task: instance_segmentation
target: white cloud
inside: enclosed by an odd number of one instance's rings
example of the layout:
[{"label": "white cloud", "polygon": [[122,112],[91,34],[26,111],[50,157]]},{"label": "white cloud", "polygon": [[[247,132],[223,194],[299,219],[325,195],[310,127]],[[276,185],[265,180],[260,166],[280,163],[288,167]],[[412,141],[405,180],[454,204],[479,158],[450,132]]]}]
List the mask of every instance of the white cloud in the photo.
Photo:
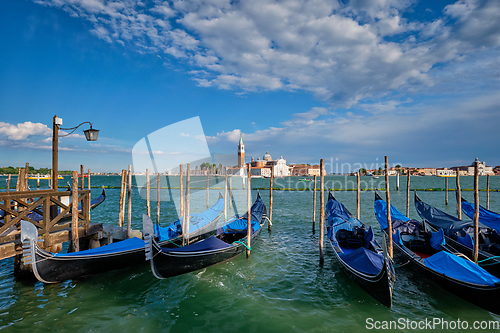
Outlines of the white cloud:
[{"label": "white cloud", "polygon": [[45,125],[41,123],[34,123],[27,121],[29,122],[20,123],[16,125],[11,124],[3,122],[0,122],[0,135],[4,135],[8,140],[21,141],[26,139],[31,136],[47,136],[52,135],[52,130]]},{"label": "white cloud", "polygon": [[[500,2],[495,0],[461,0],[445,7],[442,16],[431,22],[422,22],[412,19],[414,0],[352,0],[347,3],[327,0],[301,0],[279,1],[261,0],[234,2],[229,0],[155,1],[142,4],[129,0],[119,2],[92,0],[35,0],[40,4],[58,7],[69,13],[90,21],[93,26],[92,33],[110,43],[120,43],[139,52],[154,53],[167,58],[173,57],[192,67],[188,71],[200,86],[234,90],[238,93],[267,90],[306,91],[333,107],[351,107],[363,100],[378,98],[392,92],[418,91],[434,86],[436,74],[427,75],[432,68],[455,61],[463,61],[463,56],[500,45]],[[405,33],[410,35],[400,40]]]}]

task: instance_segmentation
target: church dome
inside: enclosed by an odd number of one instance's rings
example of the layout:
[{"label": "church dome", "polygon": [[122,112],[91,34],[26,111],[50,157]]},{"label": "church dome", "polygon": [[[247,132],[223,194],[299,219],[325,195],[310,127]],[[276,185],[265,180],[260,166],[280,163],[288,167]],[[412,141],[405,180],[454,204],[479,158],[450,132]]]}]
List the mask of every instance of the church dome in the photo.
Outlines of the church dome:
[{"label": "church dome", "polygon": [[272,160],[272,158],[270,154],[269,154],[267,150],[266,153],[263,158],[263,160],[268,161]]}]

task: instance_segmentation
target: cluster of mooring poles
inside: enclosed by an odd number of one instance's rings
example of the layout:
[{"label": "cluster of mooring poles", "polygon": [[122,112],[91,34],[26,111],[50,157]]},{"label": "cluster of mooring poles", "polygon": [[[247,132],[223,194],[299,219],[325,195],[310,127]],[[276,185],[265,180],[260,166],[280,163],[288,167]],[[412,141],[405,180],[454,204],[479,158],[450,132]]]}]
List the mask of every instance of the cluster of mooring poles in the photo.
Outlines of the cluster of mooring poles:
[{"label": "cluster of mooring poles", "polygon": [[[479,220],[479,187],[478,183],[479,177],[479,162],[475,160],[474,165],[474,217],[473,221],[474,235],[473,260],[476,264],[478,260],[479,244],[478,236],[479,228],[478,224]],[[320,159],[320,234],[319,243],[320,263],[324,262],[324,223],[325,217],[324,204],[325,206],[324,198],[325,194],[324,181],[324,159]],[[385,172],[386,194],[387,210],[388,238],[388,254],[393,259],[392,229],[390,196],[388,156],[385,156]],[[461,208],[461,192],[459,167],[456,170],[456,186],[457,214],[458,218],[462,219]],[[315,231],[316,209],[316,176],[314,176],[313,193],[313,209],[312,226],[313,234]],[[406,203],[406,216],[409,217],[410,195],[410,174],[408,171],[407,176]],[[360,219],[360,175],[358,171],[356,175],[357,181],[357,198],[356,203],[357,207],[357,218]],[[487,175],[486,200],[487,209],[489,209],[489,175]],[[445,177],[445,203],[448,204],[448,179]],[[396,184],[396,189],[399,190],[399,173],[397,173]]]},{"label": "cluster of mooring poles", "polygon": [[[186,172],[186,181],[184,190],[184,166],[182,162],[179,166],[180,198],[180,220],[182,225],[183,235],[182,234],[183,245],[189,245],[189,237],[190,195],[191,182],[190,177],[191,176],[190,163],[187,163]],[[121,185],[119,215],[119,227],[123,227],[125,212],[125,201],[128,196],[127,238],[131,232],[131,180],[131,164],[127,170],[123,169],[121,173],[122,176]],[[247,191],[247,257],[250,257],[251,241],[251,165],[249,162],[247,165],[247,183],[246,187]],[[228,196],[232,201],[232,176],[228,177],[227,167],[224,178],[224,219],[227,220],[228,216],[227,208],[228,206]],[[150,193],[151,187],[150,174],[149,169],[146,169],[146,197],[147,215],[151,217]],[[268,230],[271,230],[273,199],[274,166],[271,167],[270,188],[270,193],[269,218]],[[157,193],[157,211],[156,215],[158,225],[160,222],[160,178],[160,173],[157,173],[156,183]],[[210,177],[208,170],[206,182],[207,186],[207,208],[209,205],[209,199]],[[229,205],[229,212],[231,212],[231,202]],[[243,188],[245,188],[245,182],[243,179]]]}]

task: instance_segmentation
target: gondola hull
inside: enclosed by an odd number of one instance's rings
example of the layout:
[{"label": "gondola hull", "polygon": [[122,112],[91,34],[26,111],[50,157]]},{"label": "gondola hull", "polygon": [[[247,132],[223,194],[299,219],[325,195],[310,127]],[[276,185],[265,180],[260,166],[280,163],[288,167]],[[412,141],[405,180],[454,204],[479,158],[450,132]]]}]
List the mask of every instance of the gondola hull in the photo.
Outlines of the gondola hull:
[{"label": "gondola hull", "polygon": [[[145,241],[146,257],[150,262],[152,272],[155,277],[163,279],[195,271],[228,261],[233,259],[245,251],[247,242],[247,214],[240,216],[236,216],[231,219],[223,226],[217,230],[217,234],[210,237],[197,243],[193,242],[189,245],[177,249],[173,248],[165,248],[158,245],[154,237],[151,219],[147,216],[143,215],[143,228],[145,231]],[[251,234],[250,238],[251,244],[259,235],[264,225],[267,214],[267,210],[259,194],[251,209]]]},{"label": "gondola hull", "polygon": [[[163,252],[158,246],[154,246],[153,254],[154,258],[151,262],[151,265],[153,273],[157,278],[163,279],[199,270],[229,261],[242,254],[247,248],[241,244],[234,244],[230,248],[220,249],[209,251],[187,252],[174,252],[176,251]],[[261,227],[251,237],[252,241],[256,238],[261,231]],[[242,243],[246,243],[246,238],[241,240]]]},{"label": "gondola hull", "polygon": [[[135,237],[100,247],[95,249],[71,253],[59,254],[50,253],[40,248],[37,243],[38,235],[38,231],[34,225],[26,221],[22,221],[21,228],[21,233],[23,241],[23,260],[26,265],[31,265],[34,274],[37,279],[45,283],[55,283],[69,279],[73,279],[93,274],[105,272],[140,264],[145,262],[145,252],[144,241]],[[211,208],[212,214],[209,221],[205,224],[189,234],[190,239],[194,242],[207,238],[215,232],[214,228],[223,213],[223,199],[219,199],[219,201]],[[178,246],[181,241],[178,237],[164,240],[159,243],[161,246],[168,247]]]},{"label": "gondola hull", "polygon": [[390,308],[392,305],[392,296],[393,286],[395,279],[395,272],[390,258],[388,258],[382,249],[375,240],[372,228],[367,231],[365,225],[351,214],[344,205],[336,200],[330,191],[326,209],[328,224],[328,228],[327,238],[329,242],[336,259],[348,276],[349,276],[369,294],[382,304]]},{"label": "gondola hull", "polygon": [[107,255],[92,256],[58,257],[37,247],[36,252],[36,264],[32,266],[35,275],[37,279],[45,283],[53,283],[85,276],[114,270],[139,264],[144,262],[144,248],[128,251],[111,253]]},{"label": "gondola hull", "polygon": [[[500,302],[498,301],[500,298],[500,285],[491,286],[472,284],[449,277],[426,266],[422,258],[410,251],[405,250],[401,245],[393,241],[393,246],[395,250],[395,254],[397,261],[403,264],[409,263],[412,268],[436,283],[444,289],[466,300],[471,303],[496,314],[500,314]],[[384,231],[384,232],[388,238],[387,232]]]},{"label": "gondola hull", "polygon": [[[484,251],[479,250],[478,255],[478,259],[479,265],[491,274],[495,276],[500,277],[500,258]],[[468,247],[445,235],[446,243],[452,248],[466,256],[471,259],[473,258],[472,249]],[[429,225],[431,230],[436,231],[437,229],[430,223],[427,221],[425,222]],[[488,260],[488,258],[492,258]]]},{"label": "gondola hull", "polygon": [[340,264],[344,272],[369,294],[383,305],[388,307],[392,307],[392,292],[395,279],[395,274],[388,262],[384,262],[383,269],[376,275],[372,275],[366,274],[355,269],[346,263],[339,255],[336,249],[330,241],[331,248],[335,255],[336,259]]},{"label": "gondola hull", "polygon": [[[451,216],[423,202],[415,192],[415,207],[418,214],[424,219],[426,224],[434,231],[440,228],[446,229],[441,222],[440,226],[433,220],[431,216],[426,215],[423,209],[434,209],[442,214],[446,217],[449,218],[450,224],[464,222],[456,218]],[[491,274],[500,278],[500,259],[499,257],[480,248],[478,252],[478,261],[479,265]],[[461,243],[447,235],[445,231],[445,238],[448,245],[470,258],[473,259],[473,252],[472,247]]]}]

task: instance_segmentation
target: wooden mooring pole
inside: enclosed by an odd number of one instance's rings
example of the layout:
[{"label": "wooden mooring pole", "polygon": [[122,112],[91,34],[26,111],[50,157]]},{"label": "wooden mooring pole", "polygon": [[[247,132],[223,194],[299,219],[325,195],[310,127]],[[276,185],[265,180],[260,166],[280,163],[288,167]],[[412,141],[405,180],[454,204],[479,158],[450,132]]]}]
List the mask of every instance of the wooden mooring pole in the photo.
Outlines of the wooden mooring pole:
[{"label": "wooden mooring pole", "polygon": [[457,216],[460,220],[462,215],[461,212],[461,194],[460,181],[460,177],[459,168],[457,168],[456,171],[456,192],[457,210]]},{"label": "wooden mooring pole", "polygon": [[206,201],[206,205],[207,209],[209,206],[209,169],[207,169],[207,184],[206,188],[207,192]]},{"label": "wooden mooring pole", "polygon": [[7,187],[6,192],[9,193],[10,191],[11,173],[10,175],[9,173],[7,183]]},{"label": "wooden mooring pole", "polygon": [[146,188],[147,214],[150,218],[151,217],[151,213],[150,196],[150,178],[149,169],[146,169]]},{"label": "wooden mooring pole", "polygon": [[231,215],[232,207],[232,174],[229,178],[229,215]]},{"label": "wooden mooring pole", "polygon": [[410,176],[411,178],[410,172],[411,171],[407,170],[407,182],[406,199],[406,215],[409,219],[409,215],[410,199]]},{"label": "wooden mooring pole", "polygon": [[91,182],[90,169],[88,169],[87,177],[88,179],[87,178],[88,186],[88,190],[91,190]]},{"label": "wooden mooring pole", "polygon": [[445,177],[445,204],[448,205],[448,179],[449,178]]},{"label": "wooden mooring pole", "polygon": [[124,213],[124,197],[126,185],[126,177],[127,171],[124,169],[122,169],[121,186],[120,196],[119,207],[119,219],[118,223],[119,227],[123,227]]},{"label": "wooden mooring pole", "polygon": [[325,205],[324,194],[324,159],[320,159],[320,222],[320,233],[319,244],[320,260],[320,264],[323,264],[324,260],[324,249],[323,245],[324,241],[324,228],[325,210],[324,203]]},{"label": "wooden mooring pole", "polygon": [[478,161],[475,161],[474,166],[474,239],[473,260],[476,264],[478,260],[479,242],[479,225],[478,227],[479,219],[479,187],[478,182],[479,178]]},{"label": "wooden mooring pole", "polygon": [[490,194],[489,196],[490,189],[490,185],[489,187],[490,181],[490,175],[487,175],[487,180],[486,197],[486,209],[490,210],[489,209],[489,202],[490,200],[489,201]]},{"label": "wooden mooring pole", "polygon": [[269,217],[268,230],[271,231],[272,225],[272,221],[273,203],[273,191],[274,173],[274,165],[272,165],[271,168],[270,187],[270,204]]},{"label": "wooden mooring pole", "polygon": [[398,192],[400,187],[399,176],[399,171],[397,171],[396,174],[396,189]]},{"label": "wooden mooring pole", "polygon": [[80,172],[81,180],[80,189],[83,190],[84,190],[84,182],[85,184],[84,178],[85,174],[84,176],[84,165],[80,165]]},{"label": "wooden mooring pole", "polygon": [[359,221],[360,217],[360,175],[359,170],[356,175],[357,179],[357,202],[356,200],[357,206],[357,218]]},{"label": "wooden mooring pole", "polygon": [[250,257],[251,241],[251,163],[248,163],[248,174],[247,195],[247,244],[246,255],[248,259]]},{"label": "wooden mooring pole", "polygon": [[185,219],[184,209],[185,205],[184,204],[184,193],[183,174],[183,163],[181,163],[179,167],[180,169],[180,175],[179,179],[180,183],[180,219],[182,227],[184,228],[184,217]]},{"label": "wooden mooring pole", "polygon": [[132,207],[132,176],[131,165],[129,165],[128,168],[128,211],[127,230],[127,238],[131,238],[131,227]]},{"label": "wooden mooring pole", "polygon": [[185,220],[185,228],[185,232],[186,244],[189,245],[189,237],[190,217],[190,163],[187,164],[186,177],[186,199]]},{"label": "wooden mooring pole", "polygon": [[316,212],[316,181],[317,177],[318,176],[314,175],[313,186],[313,209],[312,226],[312,231],[314,234],[315,230]]},{"label": "wooden mooring pole", "polygon": [[28,190],[29,188],[28,184],[29,170],[29,164],[30,163],[26,162],[25,167],[25,175],[24,179],[25,185],[25,190]]},{"label": "wooden mooring pole", "polygon": [[160,224],[160,204],[161,192],[160,194],[161,187],[160,189],[161,183],[161,179],[159,171],[157,174],[157,215],[157,223]]},{"label": "wooden mooring pole", "polygon": [[390,198],[390,192],[389,179],[388,172],[389,168],[388,163],[388,156],[385,156],[385,172],[386,192],[387,214],[388,233],[389,243],[388,249],[389,255],[392,259],[393,257],[393,251],[392,232],[391,209]]},{"label": "wooden mooring pole", "polygon": [[78,223],[78,175],[77,171],[73,171],[72,174],[73,183],[72,184],[72,211],[71,234],[71,246],[72,252],[79,252],[79,246]]},{"label": "wooden mooring pole", "polygon": [[227,168],[226,166],[225,172],[225,176],[224,193],[224,221],[227,221],[227,201],[228,183]]}]

